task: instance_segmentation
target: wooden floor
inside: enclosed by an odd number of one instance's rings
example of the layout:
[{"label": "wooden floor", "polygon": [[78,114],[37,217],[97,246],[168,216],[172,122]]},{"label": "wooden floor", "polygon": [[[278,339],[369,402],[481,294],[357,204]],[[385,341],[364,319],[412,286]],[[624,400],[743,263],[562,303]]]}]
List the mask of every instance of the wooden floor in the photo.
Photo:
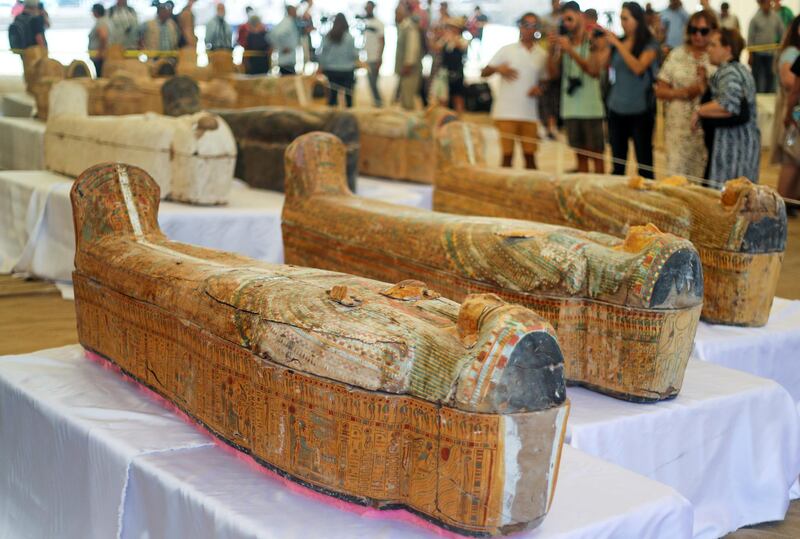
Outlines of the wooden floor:
[{"label": "wooden floor", "polygon": [[[0,355],[30,352],[47,348],[77,343],[74,302],[62,299],[60,293],[53,285],[39,281],[27,281],[8,276],[0,275]],[[800,219],[792,219],[789,223],[789,240],[778,289],[778,296],[800,300]],[[769,523],[741,529],[727,537],[738,539],[800,539],[800,500],[792,504],[784,521],[777,523]],[[762,182],[774,186],[777,173],[777,167],[762,167]],[[552,166],[553,153],[544,151],[540,153],[542,164]]]}]

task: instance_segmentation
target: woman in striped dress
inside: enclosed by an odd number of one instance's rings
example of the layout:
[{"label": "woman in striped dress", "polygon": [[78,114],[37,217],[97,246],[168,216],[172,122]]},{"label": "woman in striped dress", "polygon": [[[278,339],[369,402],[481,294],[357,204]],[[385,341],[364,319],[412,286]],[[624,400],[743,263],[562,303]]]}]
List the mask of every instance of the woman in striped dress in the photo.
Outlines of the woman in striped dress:
[{"label": "woman in striped dress", "polygon": [[714,129],[713,146],[709,156],[709,171],[708,178],[714,187],[721,189],[727,180],[743,176],[754,182],[758,182],[760,153],[760,133],[756,120],[756,95],[755,82],[749,70],[737,61],[746,43],[736,30],[722,29],[712,34],[708,51],[711,63],[719,67],[710,80],[711,100],[700,106],[693,118],[693,127],[697,127],[700,119],[712,119],[716,125]]}]

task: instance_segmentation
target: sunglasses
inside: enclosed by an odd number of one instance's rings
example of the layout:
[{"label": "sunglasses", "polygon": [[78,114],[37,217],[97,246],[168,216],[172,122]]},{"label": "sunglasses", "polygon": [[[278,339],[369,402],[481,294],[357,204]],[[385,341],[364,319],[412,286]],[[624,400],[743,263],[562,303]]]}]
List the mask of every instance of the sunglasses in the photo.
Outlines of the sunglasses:
[{"label": "sunglasses", "polygon": [[688,26],[688,32],[690,35],[698,33],[703,36],[707,36],[710,33],[711,29],[707,27],[701,28],[696,27],[692,25]]},{"label": "sunglasses", "polygon": [[520,22],[519,25],[520,28],[531,29],[537,29],[538,27],[538,23],[532,23]]}]

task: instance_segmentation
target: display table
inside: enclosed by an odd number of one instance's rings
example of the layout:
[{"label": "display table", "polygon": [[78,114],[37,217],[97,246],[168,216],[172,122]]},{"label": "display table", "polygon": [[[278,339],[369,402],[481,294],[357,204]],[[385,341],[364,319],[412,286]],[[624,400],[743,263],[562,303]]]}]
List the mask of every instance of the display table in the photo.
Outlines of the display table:
[{"label": "display table", "polygon": [[800,410],[800,301],[775,298],[767,325],[760,328],[749,328],[715,325],[703,323],[699,324],[694,346],[694,356],[699,359],[773,380],[782,385],[792,397]]},{"label": "display table", "polygon": [[35,100],[33,96],[23,92],[15,92],[2,95],[2,115],[8,117],[32,118],[35,107]]},{"label": "display table", "polygon": [[[64,176],[47,171],[0,171],[0,273],[24,273],[59,282],[70,282],[75,248],[71,206],[69,196],[72,180]],[[169,239],[201,246],[234,252],[266,262],[283,263],[283,247],[280,223],[284,197],[282,193],[249,188],[241,182],[235,182],[228,205],[214,207],[198,206],[162,201],[159,210],[159,225]],[[411,205],[431,205],[431,186],[409,185],[392,181],[360,178],[359,192],[371,198]]]},{"label": "display table", "polygon": [[432,210],[433,186],[431,185],[408,182],[397,180],[384,180],[360,176],[357,181],[356,190],[358,195],[387,202],[429,210]]},{"label": "display table", "polygon": [[39,170],[44,169],[44,142],[45,124],[38,120],[31,118],[0,117],[0,170]]},{"label": "display table", "polygon": [[572,404],[567,430],[568,442],[576,448],[672,487],[689,500],[694,508],[694,536],[704,538],[719,537],[744,525],[783,519],[788,506],[790,488],[800,473],[800,421],[793,400],[784,388],[772,381],[703,361],[690,360],[681,392],[675,399],[654,404],[634,404],[611,398],[580,388],[568,388],[568,395]]},{"label": "display table", "polygon": [[[383,512],[332,500],[277,477],[179,418],[150,393],[101,363],[85,359],[82,347],[75,345],[25,355],[0,357],[0,489],[0,530],[13,537],[193,537],[224,537],[232,539],[258,537],[433,537],[437,533],[428,523],[403,511]],[[687,501],[670,488],[566,446],[563,457],[552,509],[538,530],[513,537],[551,538],[643,537],[672,539],[690,537],[693,513]]]}]

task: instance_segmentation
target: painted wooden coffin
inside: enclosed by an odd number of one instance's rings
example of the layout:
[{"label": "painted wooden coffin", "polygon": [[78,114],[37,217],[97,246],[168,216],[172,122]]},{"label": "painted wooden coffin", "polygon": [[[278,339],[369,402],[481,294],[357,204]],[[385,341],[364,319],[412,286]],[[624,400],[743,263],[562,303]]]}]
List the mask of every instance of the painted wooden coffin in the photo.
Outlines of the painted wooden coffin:
[{"label": "painted wooden coffin", "polygon": [[331,135],[316,133],[302,136],[287,149],[287,187],[282,219],[285,258],[288,263],[354,273],[391,282],[409,276],[422,280],[453,300],[459,300],[471,293],[491,293],[539,312],[556,328],[564,357],[567,380],[616,397],[634,401],[654,401],[675,396],[680,390],[701,309],[703,280],[698,254],[689,241],[659,232],[651,225],[633,229],[625,241],[603,234],[516,220],[458,216],[393,205],[353,196],[344,182],[344,146]]},{"label": "painted wooden coffin", "polygon": [[351,110],[358,120],[361,140],[361,148],[359,162],[359,172],[365,175],[432,184],[434,180],[436,152],[434,136],[439,126],[456,119],[455,114],[445,107],[434,107],[422,113],[391,109],[367,108],[357,107]]},{"label": "painted wooden coffin", "polygon": [[354,116],[348,112],[331,109],[302,110],[285,107],[258,107],[249,109],[233,110],[218,109],[210,111],[222,117],[230,127],[236,140],[237,156],[235,175],[254,187],[280,191],[284,191],[284,154],[289,144],[301,135],[314,131],[328,132],[336,136],[346,144],[346,170],[348,186],[355,191],[359,153],[359,127]]},{"label": "painted wooden coffin", "polygon": [[458,122],[442,127],[437,138],[439,156],[434,201],[435,210],[471,215],[519,218],[624,236],[631,226],[653,223],[661,230],[689,239],[698,250],[703,266],[705,293],[702,317],[709,322],[745,326],[763,326],[767,321],[777,285],[786,243],[786,214],[784,202],[772,188],[753,184],[744,178],[729,181],[722,192],[690,184],[683,178],[671,178],[655,182],[638,178],[629,179],[608,175],[575,174],[557,178],[543,172],[514,170],[487,165],[480,129]]},{"label": "painted wooden coffin", "polygon": [[276,77],[272,76],[235,74],[229,78],[238,95],[238,108],[247,108],[263,106],[292,106],[307,107],[313,105],[315,93],[326,88],[326,79],[321,76],[315,76],[301,75]]},{"label": "painted wooden coffin", "polygon": [[200,113],[176,118],[153,114],[116,116],[87,116],[87,92],[83,85],[70,81],[62,81],[53,87],[50,96],[50,112],[45,131],[45,166],[49,170],[75,177],[88,167],[100,161],[121,161],[138,165],[160,179],[161,194],[173,200],[198,204],[226,204],[232,184],[236,153],[235,141],[229,128],[221,118],[207,113]]},{"label": "painted wooden coffin", "polygon": [[31,68],[29,92],[33,95],[36,105],[35,117],[42,120],[46,120],[49,108],[49,96],[50,88],[58,82],[65,79],[90,80],[92,75],[88,67],[84,62],[76,60],[66,67],[57,60],[44,56],[35,61]]},{"label": "painted wooden coffin", "polygon": [[[148,112],[163,114],[169,114],[163,107],[163,87],[174,77],[154,78],[148,77],[135,77],[123,72],[118,72],[109,78],[94,79],[86,77],[73,79],[85,87],[89,96],[88,115],[113,115],[142,114]],[[197,83],[199,93],[197,97],[199,109],[222,108],[231,108],[236,106],[238,96],[229,82],[219,79]],[[52,87],[66,77],[60,76],[50,76],[35,85],[36,90],[34,94],[37,104],[37,117],[45,121],[48,116],[50,93]]]},{"label": "painted wooden coffin", "polygon": [[381,508],[405,507],[444,527],[475,535],[507,533],[536,526],[547,512],[555,485],[567,412],[562,357],[551,326],[532,311],[489,295],[472,295],[461,305],[443,298],[420,282],[392,285],[339,273],[262,263],[245,257],[168,241],[157,226],[158,186],[141,168],[118,164],[102,164],[85,171],[71,189],[77,247],[73,276],[80,342],[177,405],[223,440],[281,474],[330,495]]}]

